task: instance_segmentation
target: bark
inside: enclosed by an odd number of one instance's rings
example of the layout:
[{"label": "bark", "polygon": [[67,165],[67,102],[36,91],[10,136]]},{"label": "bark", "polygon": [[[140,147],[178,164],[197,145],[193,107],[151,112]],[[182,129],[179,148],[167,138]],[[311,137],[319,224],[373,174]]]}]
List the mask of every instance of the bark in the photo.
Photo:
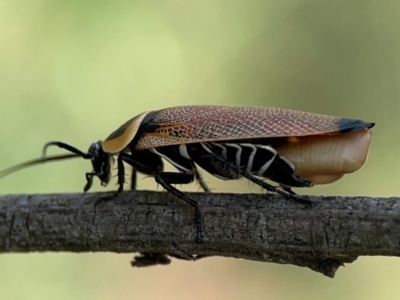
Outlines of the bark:
[{"label": "bark", "polygon": [[[313,207],[270,194],[245,194],[187,193],[198,201],[203,217],[203,244],[195,243],[196,231],[193,209],[186,203],[164,193],[146,191],[125,192],[112,201],[99,204],[94,210],[94,202],[108,193],[33,195],[12,195],[0,197],[0,252],[25,252],[44,251],[83,252],[106,251],[119,253],[136,252],[146,253],[144,260],[148,259],[151,252],[162,258],[159,263],[166,264],[164,254],[191,260],[204,256],[222,256],[302,266],[332,277],[341,265],[352,262],[361,255],[400,256],[400,198],[340,197],[326,197],[306,196],[302,197],[317,202]],[[132,265],[141,266],[140,256]]]}]

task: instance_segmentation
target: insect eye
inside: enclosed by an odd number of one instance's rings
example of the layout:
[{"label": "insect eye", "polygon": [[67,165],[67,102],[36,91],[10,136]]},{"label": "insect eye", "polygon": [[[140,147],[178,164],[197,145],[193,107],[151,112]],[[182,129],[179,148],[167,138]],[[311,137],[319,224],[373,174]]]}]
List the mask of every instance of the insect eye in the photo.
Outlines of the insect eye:
[{"label": "insect eye", "polygon": [[101,155],[102,150],[101,146],[101,142],[99,141],[100,142],[92,143],[90,146],[88,152],[92,157],[91,159],[92,161],[98,159]]}]

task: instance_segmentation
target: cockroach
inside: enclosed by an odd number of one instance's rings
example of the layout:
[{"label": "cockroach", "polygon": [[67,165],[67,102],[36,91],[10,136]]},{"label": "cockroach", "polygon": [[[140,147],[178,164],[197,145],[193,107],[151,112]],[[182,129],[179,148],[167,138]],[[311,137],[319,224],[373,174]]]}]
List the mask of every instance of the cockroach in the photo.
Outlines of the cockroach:
[{"label": "cockroach", "polygon": [[[191,205],[195,210],[197,230],[197,242],[202,242],[202,218],[198,203],[193,199],[175,188],[172,184],[189,184],[195,180],[199,181],[204,190],[208,190],[197,169],[199,167],[218,178],[226,180],[234,180],[244,177],[267,190],[290,197],[295,197],[292,187],[309,187],[313,185],[331,183],[339,179],[345,174],[355,172],[365,163],[368,153],[371,136],[370,130],[375,124],[358,120],[277,108],[234,106],[193,105],[168,108],[155,111],[145,112],[127,121],[104,140],[91,144],[87,153],[63,142],[50,142],[46,144],[41,158],[23,163],[0,172],[0,178],[26,167],[46,162],[76,157],[80,157],[90,160],[94,171],[86,173],[85,193],[91,188],[94,177],[98,177],[103,187],[109,183],[111,176],[111,168],[116,156],[118,184],[116,195],[122,192],[125,180],[124,163],[132,166],[135,171],[151,176],[167,191]],[[46,149],[51,146],[57,146],[72,153],[46,157]],[[178,172],[164,172],[164,159],[176,168]],[[267,179],[278,184],[277,187],[262,180]],[[135,185],[135,175],[131,184]]]}]

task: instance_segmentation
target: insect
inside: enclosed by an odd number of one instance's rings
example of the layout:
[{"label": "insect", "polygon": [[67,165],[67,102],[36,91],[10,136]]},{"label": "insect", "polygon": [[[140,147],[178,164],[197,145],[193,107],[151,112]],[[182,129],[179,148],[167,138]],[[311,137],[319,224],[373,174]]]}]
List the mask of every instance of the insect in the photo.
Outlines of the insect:
[{"label": "insect", "polygon": [[[291,197],[295,197],[291,187],[309,187],[313,185],[330,183],[340,179],[343,175],[357,170],[365,163],[368,153],[373,123],[350,119],[277,108],[257,107],[200,105],[175,107],[154,111],[145,112],[127,121],[104,140],[96,142],[90,145],[88,152],[84,152],[64,142],[50,142],[45,145],[43,157],[23,163],[0,172],[0,178],[26,167],[46,162],[76,157],[80,157],[92,161],[93,171],[86,173],[85,192],[91,188],[94,177],[98,177],[103,187],[109,183],[111,176],[111,169],[116,157],[118,184],[117,194],[122,192],[125,179],[124,163],[132,166],[135,171],[151,176],[167,191],[191,205],[195,210],[197,230],[197,242],[202,242],[202,220],[200,208],[195,200],[175,188],[172,184],[189,184],[195,180],[199,181],[204,190],[208,190],[198,171],[198,167],[219,178],[226,180],[234,180],[244,177],[269,191]],[[70,154],[46,156],[46,149],[51,146],[57,146],[70,152]],[[176,168],[178,172],[164,172],[164,159]],[[276,183],[278,187],[266,182],[264,178]],[[136,176],[133,176],[132,185],[135,185]]]}]

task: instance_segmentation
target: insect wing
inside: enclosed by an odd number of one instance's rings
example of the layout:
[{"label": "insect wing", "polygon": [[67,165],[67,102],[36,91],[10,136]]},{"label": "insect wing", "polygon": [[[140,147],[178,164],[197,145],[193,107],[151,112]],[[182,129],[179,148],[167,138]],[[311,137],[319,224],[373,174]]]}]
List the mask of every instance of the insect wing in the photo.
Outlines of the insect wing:
[{"label": "insect wing", "polygon": [[375,124],[362,121],[298,111],[276,108],[258,107],[201,105],[203,106],[185,106],[169,108],[153,112],[147,116],[142,125],[144,130],[135,147],[137,150],[163,146],[200,142],[213,141],[239,140],[263,138],[296,137],[315,135],[341,133],[355,131],[365,128],[370,128]]}]

